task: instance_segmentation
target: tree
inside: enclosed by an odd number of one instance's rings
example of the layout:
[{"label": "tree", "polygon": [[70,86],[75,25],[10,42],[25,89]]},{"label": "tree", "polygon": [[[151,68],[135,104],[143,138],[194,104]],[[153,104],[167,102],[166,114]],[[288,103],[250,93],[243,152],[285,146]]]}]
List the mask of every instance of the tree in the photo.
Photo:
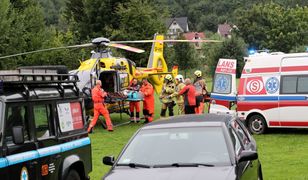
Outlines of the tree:
[{"label": "tree", "polygon": [[240,77],[241,72],[244,65],[244,62],[243,57],[245,57],[247,53],[247,47],[243,39],[240,38],[234,35],[229,39],[224,39],[224,41],[220,44],[205,45],[208,46],[204,48],[204,55],[206,58],[207,65],[209,66],[212,75],[214,74],[217,63],[220,58],[236,59],[237,61],[237,77]]},{"label": "tree", "polygon": [[240,36],[244,38],[245,42],[249,44],[250,47],[254,47],[257,49],[269,49],[273,51],[278,51],[289,52],[293,47],[307,43],[307,39],[305,35],[308,25],[308,7],[304,7],[286,8],[278,4],[272,3],[268,3],[266,4],[260,4],[253,6],[253,8],[248,10],[240,9],[237,12],[237,26],[239,30],[237,33]]},{"label": "tree", "polygon": [[[75,40],[72,32],[68,31],[64,33],[58,32],[55,28],[51,28],[46,27],[43,11],[38,3],[34,0],[30,0],[22,2],[16,1],[12,4],[7,0],[1,0],[0,22],[1,24],[0,28],[2,33],[0,35],[0,56],[18,53],[53,47],[63,46],[66,44],[73,44]],[[71,68],[75,68],[78,64],[78,56],[80,53],[72,52],[68,50],[63,50],[61,51],[47,52],[16,57],[1,60],[0,69],[13,69],[18,66],[29,65],[37,65],[60,64],[67,65]]]},{"label": "tree", "polygon": [[[198,63],[196,53],[194,48],[192,44],[188,43],[175,43],[173,47],[174,47],[174,57],[173,62],[178,65],[182,69],[184,69],[184,77],[186,77],[187,70],[190,69],[195,68]],[[179,39],[184,39],[184,37],[179,37]]]},{"label": "tree", "polygon": [[0,56],[5,54],[6,49],[8,49],[9,45],[8,43],[9,31],[12,19],[9,10],[10,12],[10,4],[9,0],[0,0],[0,5],[1,3],[0,10],[0,33],[1,31],[0,38]]},{"label": "tree", "polygon": [[77,32],[79,37],[81,41],[88,40],[97,37],[110,37],[112,30],[119,28],[119,17],[116,11],[119,5],[125,2],[125,0],[110,0],[106,1],[96,0],[68,0],[66,4],[65,16],[68,22],[72,25],[71,29],[75,32]]},{"label": "tree", "polygon": [[[165,19],[164,12],[157,11],[156,6],[149,1],[145,0],[130,0],[129,2],[119,5],[116,11],[116,16],[120,17],[118,18],[119,23],[119,28],[112,31],[111,40],[131,40],[152,39],[155,33],[160,32],[158,33],[164,33],[165,31],[164,23],[161,21]],[[122,52],[126,57],[133,60],[142,60],[141,64],[146,65],[146,61],[149,55],[149,51],[147,53],[141,54],[137,54],[129,52]],[[134,46],[141,48],[146,50],[150,50],[151,44],[149,43],[147,44],[135,44]]]},{"label": "tree", "polygon": [[39,0],[39,2],[43,9],[44,17],[46,25],[48,26],[52,25],[53,26],[58,27],[59,22],[61,17],[62,12],[64,11],[65,7],[66,0]]}]

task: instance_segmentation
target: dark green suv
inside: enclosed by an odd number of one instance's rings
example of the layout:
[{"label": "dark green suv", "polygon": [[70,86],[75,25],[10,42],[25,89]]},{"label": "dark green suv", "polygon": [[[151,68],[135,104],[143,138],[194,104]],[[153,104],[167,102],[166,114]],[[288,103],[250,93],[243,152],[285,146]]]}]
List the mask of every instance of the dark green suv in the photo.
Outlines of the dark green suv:
[{"label": "dark green suv", "polygon": [[92,170],[91,144],[85,126],[85,119],[84,106],[82,94],[77,87],[78,76],[66,74],[58,74],[55,70],[27,68],[10,71],[0,71],[0,174],[1,180],[22,179],[20,180],[43,179],[89,179],[88,175]]}]

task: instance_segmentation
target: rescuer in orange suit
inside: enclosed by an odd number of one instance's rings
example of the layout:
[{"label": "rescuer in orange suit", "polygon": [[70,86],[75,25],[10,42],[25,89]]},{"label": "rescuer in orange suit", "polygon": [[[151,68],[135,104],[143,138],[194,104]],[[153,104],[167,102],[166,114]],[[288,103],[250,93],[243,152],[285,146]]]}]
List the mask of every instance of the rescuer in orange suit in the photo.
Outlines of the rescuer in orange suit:
[{"label": "rescuer in orange suit", "polygon": [[108,110],[104,103],[104,99],[107,95],[107,93],[101,88],[101,84],[102,84],[100,80],[96,80],[96,84],[94,88],[93,88],[91,92],[92,94],[92,99],[94,106],[94,116],[88,128],[88,132],[91,132],[94,126],[95,126],[100,114],[101,114],[104,116],[106,123],[108,132],[109,131],[113,131],[113,127],[109,114]]},{"label": "rescuer in orange suit", "polygon": [[140,89],[144,96],[143,105],[143,113],[145,118],[145,122],[144,123],[152,122],[153,121],[154,109],[154,90],[153,86],[149,83],[147,79],[143,79],[142,82],[142,87]]}]

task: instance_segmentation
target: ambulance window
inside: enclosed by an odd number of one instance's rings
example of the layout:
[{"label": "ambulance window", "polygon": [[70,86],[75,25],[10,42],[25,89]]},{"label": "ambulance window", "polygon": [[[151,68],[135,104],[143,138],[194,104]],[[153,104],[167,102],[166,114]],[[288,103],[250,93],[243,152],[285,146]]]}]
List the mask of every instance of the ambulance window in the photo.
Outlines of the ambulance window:
[{"label": "ambulance window", "polygon": [[213,89],[213,92],[216,93],[229,94],[231,91],[231,87],[232,83],[231,82],[232,76],[228,74],[215,74]]},{"label": "ambulance window", "polygon": [[50,105],[45,104],[43,105],[37,105],[33,106],[34,120],[35,122],[36,136],[38,139],[47,138],[53,135],[52,131],[50,131],[50,126],[49,122],[53,120],[51,120]]},{"label": "ambulance window", "polygon": [[307,77],[303,76],[305,77],[298,77],[297,92],[300,93],[308,93],[308,75]]},{"label": "ambulance window", "polygon": [[5,135],[5,140],[7,144],[11,144],[13,143],[13,139],[12,128],[15,126],[20,126],[24,127],[24,139],[25,141],[29,141],[30,140],[29,136],[29,132],[28,119],[26,108],[25,106],[21,106],[15,105],[16,106],[11,106],[7,109]]},{"label": "ambulance window", "polygon": [[296,89],[297,85],[296,87],[297,81],[297,77],[295,76],[284,76],[286,77],[282,77],[282,84],[281,93],[284,94],[289,94],[296,93]]}]

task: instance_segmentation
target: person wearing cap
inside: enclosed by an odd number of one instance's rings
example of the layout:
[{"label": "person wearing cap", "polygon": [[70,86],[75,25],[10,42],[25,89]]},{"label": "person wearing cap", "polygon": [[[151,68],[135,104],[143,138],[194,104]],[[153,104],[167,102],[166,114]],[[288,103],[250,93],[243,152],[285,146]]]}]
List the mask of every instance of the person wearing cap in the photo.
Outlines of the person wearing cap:
[{"label": "person wearing cap", "polygon": [[144,123],[152,122],[153,120],[155,102],[154,101],[154,89],[152,85],[150,84],[146,78],[145,77],[142,81],[142,85],[140,89],[140,91],[143,95],[144,96],[143,103],[143,114],[145,118],[145,122]]},{"label": "person wearing cap", "polygon": [[195,110],[196,114],[202,114],[204,109],[204,97],[207,93],[206,85],[205,80],[206,79],[202,78],[202,72],[200,70],[196,70],[194,73],[195,77],[196,77],[193,84],[196,90],[196,106]]},{"label": "person wearing cap", "polygon": [[179,93],[179,95],[184,95],[184,108],[185,114],[195,114],[196,99],[195,96],[195,87],[191,84],[191,80],[188,78],[184,80],[185,86]]},{"label": "person wearing cap", "polygon": [[175,79],[176,86],[175,91],[171,96],[172,98],[175,97],[176,103],[178,106],[178,115],[184,114],[184,99],[183,95],[179,95],[179,92],[185,87],[184,80],[183,76],[179,74],[179,75],[176,76]]},{"label": "person wearing cap", "polygon": [[174,105],[175,107],[175,102],[174,102],[172,97],[170,96],[175,92],[175,88],[176,86],[174,82],[173,83],[173,79],[172,75],[168,74],[165,77],[165,82],[163,86],[162,93],[161,91],[160,97],[159,97],[162,103],[160,116],[163,118],[166,117],[166,112],[168,108],[169,114],[169,116],[173,116],[174,115],[173,110]]},{"label": "person wearing cap", "polygon": [[102,84],[100,80],[96,80],[96,84],[94,88],[93,88],[91,92],[92,96],[92,100],[94,105],[94,110],[93,108],[94,114],[94,116],[88,128],[88,132],[90,133],[96,124],[97,121],[101,113],[104,117],[106,122],[108,132],[109,131],[113,131],[113,126],[110,118],[108,109],[107,108],[104,103],[104,99],[107,95],[107,94],[101,87]]},{"label": "person wearing cap", "polygon": [[[140,120],[139,114],[140,112],[140,102],[138,101],[131,101],[129,102],[130,112],[130,122],[139,122]],[[135,78],[134,77],[131,81],[130,86],[129,84],[128,90],[132,91],[136,93],[140,90],[140,85],[138,84],[138,80]],[[136,116],[134,116],[134,111],[136,111]]]}]

